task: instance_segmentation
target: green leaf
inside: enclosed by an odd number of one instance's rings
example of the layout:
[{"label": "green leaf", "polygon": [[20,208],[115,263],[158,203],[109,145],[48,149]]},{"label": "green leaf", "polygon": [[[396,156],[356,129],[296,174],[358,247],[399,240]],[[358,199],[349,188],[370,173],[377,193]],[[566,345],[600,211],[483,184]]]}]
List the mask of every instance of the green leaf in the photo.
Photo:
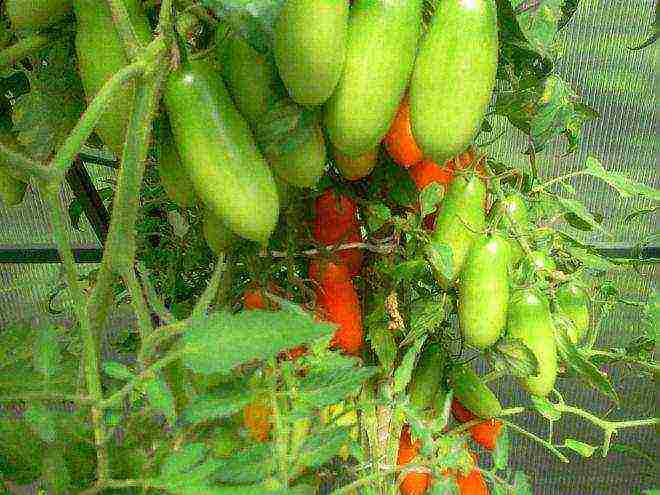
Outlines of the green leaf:
[{"label": "green leaf", "polygon": [[421,216],[423,218],[435,211],[444,196],[444,187],[436,182],[430,184],[422,190],[420,194]]},{"label": "green leaf", "polygon": [[68,495],[71,482],[70,474],[65,461],[65,458],[58,449],[47,449],[44,457],[42,471],[42,476],[48,489],[47,493],[55,495]]},{"label": "green leaf", "polygon": [[501,339],[488,351],[497,364],[497,367],[506,369],[509,373],[520,378],[523,378],[537,374],[538,366],[538,361],[532,351],[519,339],[507,337]]},{"label": "green leaf", "polygon": [[547,56],[550,52],[562,17],[562,7],[565,0],[546,0],[533,5],[523,0],[511,0],[511,5],[516,13],[519,26],[525,37],[533,48],[538,52]]},{"label": "green leaf", "polygon": [[595,157],[587,158],[585,171],[589,174],[600,179],[605,182],[617,191],[622,198],[629,198],[638,196],[656,202],[660,201],[660,191],[644,184],[636,182],[630,179],[625,175],[621,173],[612,171],[607,171]]},{"label": "green leaf", "polygon": [[55,377],[59,372],[61,368],[60,364],[62,358],[57,329],[51,326],[47,326],[38,332],[33,353],[33,364],[35,369],[42,374],[45,381],[49,381]]},{"label": "green leaf", "polygon": [[295,403],[295,413],[300,416],[308,415],[312,411],[322,408],[329,405],[339,403],[347,397],[355,395],[363,383],[378,372],[378,367],[358,367],[360,361],[335,353],[329,353],[317,358],[310,360],[308,374],[299,381],[299,394]]},{"label": "green leaf", "polygon": [[388,370],[392,368],[397,356],[397,348],[393,332],[388,326],[387,320],[370,323],[368,319],[364,322],[367,335],[367,339],[370,343],[377,356],[380,363],[384,369]]},{"label": "green leaf", "polygon": [[396,264],[391,272],[391,275],[394,280],[398,282],[414,282],[418,280],[426,278],[429,272],[428,267],[428,263],[423,259],[410,259]]},{"label": "green leaf", "polygon": [[597,220],[594,218],[592,214],[588,212],[584,204],[576,200],[564,198],[557,196],[557,201],[565,211],[573,214],[586,224],[599,231],[605,233],[607,233]]},{"label": "green leaf", "polygon": [[222,391],[223,396],[219,397],[216,395],[204,395],[196,397],[191,404],[188,405],[181,415],[185,421],[194,425],[228,417],[238,412],[246,406],[253,400],[254,396],[246,387],[240,388],[235,386],[235,388]]},{"label": "green leaf", "polygon": [[531,398],[534,405],[536,409],[542,416],[550,421],[557,421],[561,418],[561,414],[547,398],[532,395]]},{"label": "green leaf", "polygon": [[581,379],[590,385],[594,388],[617,402],[619,401],[618,395],[609,378],[594,365],[580,352],[574,346],[562,321],[563,317],[555,315],[555,339],[558,355],[568,368],[576,374]]},{"label": "green leaf", "polygon": [[134,378],[135,374],[125,365],[121,363],[114,361],[108,361],[103,363],[103,370],[105,374],[112,378],[124,381],[128,381]]},{"label": "green leaf", "polygon": [[271,50],[274,26],[275,21],[284,0],[201,0],[200,4],[212,10],[214,14],[231,28],[233,32],[237,34],[256,50],[264,54],[269,54]]},{"label": "green leaf", "polygon": [[175,480],[179,479],[184,475],[192,470],[203,461],[207,454],[207,447],[202,443],[191,443],[184,445],[181,450],[173,452],[166,458],[161,467],[160,472],[161,479],[166,480]]},{"label": "green leaf", "polygon": [[39,436],[41,440],[47,443],[53,443],[57,438],[57,431],[55,417],[53,413],[40,404],[35,403],[29,406],[24,415],[24,418],[34,432]]},{"label": "green leaf", "polygon": [[384,204],[380,202],[375,202],[368,205],[366,209],[366,219],[369,230],[373,232],[379,230],[392,216],[390,209]]},{"label": "green leaf", "polygon": [[273,460],[272,444],[269,443],[265,444],[256,444],[245,450],[239,452],[230,458],[221,460],[216,476],[217,481],[224,483],[238,484],[259,482],[264,480],[273,474],[275,467]]},{"label": "green leaf", "polygon": [[311,315],[290,311],[268,311],[255,310],[241,312],[235,315],[225,312],[218,312],[191,322],[183,338],[185,354],[182,359],[187,366],[200,374],[228,373],[237,366],[252,361],[275,357],[279,352],[326,336],[334,332],[334,326],[314,321]]},{"label": "green leaf", "polygon": [[564,447],[568,448],[574,451],[580,455],[585,458],[590,458],[593,454],[599,447],[594,447],[588,444],[571,438],[567,438],[564,443]]},{"label": "green leaf", "polygon": [[420,338],[424,335],[430,333],[441,325],[447,318],[448,314],[448,310],[451,306],[451,300],[446,293],[419,298],[411,304],[410,313],[410,321],[408,334],[401,345],[406,345],[415,340]]},{"label": "green leaf", "polygon": [[338,454],[343,445],[350,441],[349,429],[345,427],[333,427],[322,430],[318,433],[307,438],[300,453],[299,463],[301,467],[317,469],[328,462],[332,458]]},{"label": "green leaf", "polygon": [[435,271],[441,274],[447,279],[451,279],[453,266],[453,252],[450,246],[443,243],[430,242],[426,247],[425,251],[429,262]]},{"label": "green leaf", "polygon": [[565,249],[571,256],[588,268],[599,271],[607,271],[616,270],[617,266],[604,257],[588,249],[575,246],[566,246]]},{"label": "green leaf", "polygon": [[407,386],[410,381],[417,357],[426,341],[426,335],[418,340],[408,349],[401,362],[401,363],[397,368],[394,375],[394,385],[393,390],[395,394],[400,394],[404,392]]},{"label": "green leaf", "polygon": [[171,426],[176,425],[176,410],[175,399],[169,387],[161,375],[145,382],[143,386],[152,409],[157,413],[163,414]]}]

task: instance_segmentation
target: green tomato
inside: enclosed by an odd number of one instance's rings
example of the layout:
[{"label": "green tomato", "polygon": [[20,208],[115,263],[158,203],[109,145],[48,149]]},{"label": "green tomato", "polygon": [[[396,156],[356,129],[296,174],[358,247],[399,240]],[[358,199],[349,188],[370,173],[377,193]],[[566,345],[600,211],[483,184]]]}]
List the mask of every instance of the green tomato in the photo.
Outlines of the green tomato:
[{"label": "green tomato", "polygon": [[455,365],[449,372],[448,378],[449,384],[454,393],[454,397],[466,408],[476,416],[483,418],[490,418],[499,415],[502,409],[499,399],[481,379],[470,365]]}]

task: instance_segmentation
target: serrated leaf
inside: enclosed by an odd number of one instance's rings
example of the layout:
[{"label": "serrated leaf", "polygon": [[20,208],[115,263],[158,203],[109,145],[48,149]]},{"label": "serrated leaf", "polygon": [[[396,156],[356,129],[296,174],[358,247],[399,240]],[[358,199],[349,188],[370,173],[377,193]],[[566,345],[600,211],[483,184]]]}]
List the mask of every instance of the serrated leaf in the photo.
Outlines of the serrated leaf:
[{"label": "serrated leaf", "polygon": [[228,373],[238,365],[252,361],[275,357],[279,352],[326,336],[334,332],[335,327],[329,324],[317,322],[309,315],[291,311],[271,311],[253,310],[232,314],[225,312],[217,312],[191,322],[183,337],[185,355],[182,357],[186,366],[201,374]]},{"label": "serrated leaf", "polygon": [[576,374],[581,379],[595,388],[618,403],[619,398],[617,393],[608,377],[594,365],[582,354],[576,349],[570,338],[566,329],[556,317],[555,319],[555,339],[558,355],[568,368]]},{"label": "serrated leaf", "polygon": [[108,361],[103,363],[103,370],[105,374],[112,378],[124,381],[128,381],[135,377],[135,374],[125,365],[121,363],[114,361]]},{"label": "serrated leaf", "polygon": [[622,173],[606,170],[596,158],[592,157],[587,157],[585,171],[589,174],[605,182],[617,191],[621,197],[628,198],[638,196],[648,199],[655,202],[660,201],[660,190],[653,188],[641,183],[635,182]]},{"label": "serrated leaf", "polygon": [[533,6],[523,0],[511,0],[511,5],[517,15],[518,24],[526,39],[537,52],[548,56],[554,42],[559,26],[559,22],[562,17],[562,7],[565,0],[546,0]]},{"label": "serrated leaf", "polygon": [[523,343],[521,339],[507,338],[500,339],[490,351],[491,355],[498,363],[498,367],[503,367],[513,375],[521,378],[536,375],[538,368],[538,360],[532,351]]},{"label": "serrated leaf", "polygon": [[585,458],[590,458],[593,454],[599,447],[594,447],[588,444],[571,438],[566,438],[563,446],[572,450],[580,455]]},{"label": "serrated leaf", "polygon": [[410,347],[405,354],[400,364],[397,368],[394,375],[394,381],[393,390],[395,394],[400,394],[404,392],[407,386],[410,381],[417,357],[426,341],[426,336],[425,336],[414,342]]},{"label": "serrated leaf", "polygon": [[390,209],[384,204],[379,202],[377,203],[370,203],[366,209],[367,214],[366,217],[369,230],[373,232],[379,230],[392,216]]},{"label": "serrated leaf", "polygon": [[410,259],[396,264],[391,272],[391,275],[395,281],[402,282],[402,281],[409,282],[413,282],[424,278],[428,273],[428,263],[423,259]]},{"label": "serrated leaf", "polygon": [[444,196],[444,189],[442,185],[434,182],[423,189],[420,194],[421,217],[423,218],[435,211],[438,205],[442,200]]},{"label": "serrated leaf", "polygon": [[202,443],[189,443],[180,450],[172,453],[166,458],[161,467],[160,472],[161,479],[166,480],[176,480],[180,479],[187,473],[193,469],[203,461],[208,452],[206,446]]},{"label": "serrated leaf", "polygon": [[317,469],[328,462],[330,459],[338,454],[342,447],[350,441],[350,437],[349,428],[343,427],[331,427],[307,438],[300,453],[299,465],[306,468]]},{"label": "serrated leaf", "polygon": [[396,344],[392,330],[388,328],[387,322],[365,326],[367,331],[367,339],[370,343],[372,348],[375,352],[381,365],[387,370],[391,369],[397,356],[397,349]]},{"label": "serrated leaf", "polygon": [[618,267],[606,258],[588,249],[575,246],[566,246],[565,249],[570,255],[590,269],[601,271],[607,271],[616,270]]},{"label": "serrated leaf", "polygon": [[605,229],[600,224],[586,208],[582,202],[576,200],[565,198],[559,196],[555,197],[557,201],[565,211],[573,214],[585,223],[595,229],[603,233],[606,233]]},{"label": "serrated leaf", "polygon": [[447,312],[451,302],[446,293],[436,296],[431,296],[418,299],[412,303],[410,311],[410,326],[408,334],[401,345],[406,345],[416,339],[420,338],[425,334],[430,333],[444,322],[447,318]]},{"label": "serrated leaf", "polygon": [[271,51],[274,24],[284,0],[201,0],[200,4],[212,10],[214,14],[226,24],[247,43],[260,53],[267,54]]},{"label": "serrated leaf", "polygon": [[164,415],[168,422],[172,426],[176,424],[176,410],[175,399],[169,387],[163,378],[160,376],[145,382],[143,386],[151,407],[156,412]]},{"label": "serrated leaf", "polygon": [[40,404],[33,404],[25,411],[24,418],[34,432],[39,436],[41,440],[47,443],[53,443],[57,438],[57,431],[55,417],[53,413]]},{"label": "serrated leaf", "polygon": [[41,373],[45,381],[50,381],[61,369],[60,363],[62,358],[58,333],[54,327],[48,326],[38,332],[33,353],[33,363],[35,370]]},{"label": "serrated leaf", "polygon": [[228,417],[236,413],[246,406],[253,400],[254,396],[248,389],[238,387],[228,390],[223,390],[223,396],[219,397],[216,395],[204,395],[196,397],[191,404],[189,404],[183,412],[182,416],[185,421],[194,425],[201,423]]},{"label": "serrated leaf", "polygon": [[299,394],[295,403],[295,413],[301,416],[308,415],[311,411],[340,402],[346,398],[356,394],[363,383],[378,372],[378,367],[356,367],[357,361],[341,356],[324,357],[323,362],[316,361],[311,364],[307,374],[299,383]]},{"label": "serrated leaf", "polygon": [[550,421],[557,421],[561,418],[561,414],[547,398],[532,395],[531,398],[534,405],[537,411],[544,417]]},{"label": "serrated leaf", "polygon": [[216,477],[217,481],[224,483],[238,484],[249,483],[254,483],[262,481],[269,477],[274,472],[275,466],[273,459],[272,444],[256,444],[247,449],[239,452],[230,458],[221,460],[219,468]]},{"label": "serrated leaf", "polygon": [[453,268],[453,252],[450,246],[443,243],[430,242],[426,247],[425,251],[428,259],[433,269],[447,279],[451,279]]}]

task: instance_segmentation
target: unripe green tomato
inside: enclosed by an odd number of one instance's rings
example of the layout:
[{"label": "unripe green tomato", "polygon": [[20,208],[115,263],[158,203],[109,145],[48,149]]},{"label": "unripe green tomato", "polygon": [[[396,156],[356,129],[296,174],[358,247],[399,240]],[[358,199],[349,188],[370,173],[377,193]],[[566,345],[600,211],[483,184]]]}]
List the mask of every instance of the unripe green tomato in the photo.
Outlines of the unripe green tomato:
[{"label": "unripe green tomato", "polygon": [[236,241],[236,238],[232,231],[225,225],[223,221],[207,209],[204,213],[203,224],[203,234],[207,243],[216,256],[219,256],[228,251]]},{"label": "unripe green tomato", "polygon": [[409,395],[411,404],[419,411],[423,412],[433,407],[435,397],[441,385],[446,359],[445,351],[439,344],[432,344],[423,352],[419,359],[412,376],[409,386]]},{"label": "unripe green tomato", "polygon": [[194,206],[196,201],[193,183],[182,164],[174,143],[169,124],[165,122],[161,122],[159,137],[157,148],[158,169],[161,183],[169,199],[175,203],[181,208],[188,208]]},{"label": "unripe green tomato", "polygon": [[557,289],[556,296],[556,300],[557,310],[566,316],[573,322],[575,329],[575,333],[571,339],[575,345],[578,343],[588,329],[590,319],[587,294],[585,290],[573,282],[569,282],[562,285]]},{"label": "unripe green tomato", "polygon": [[515,291],[511,298],[509,306],[507,325],[508,332],[511,337],[520,339],[534,354],[538,362],[538,373],[522,380],[523,386],[533,395],[544,396],[548,395],[554,387],[558,367],[554,328],[548,301],[542,294],[532,288]]},{"label": "unripe green tomato", "polygon": [[458,311],[460,325],[466,344],[480,349],[484,349],[494,344],[499,338],[505,325],[509,296],[509,285],[508,274],[510,250],[506,239],[497,233],[491,236],[484,236],[475,243],[469,254],[461,275],[459,290]]},{"label": "unripe green tomato", "polygon": [[345,179],[353,181],[354,180],[359,180],[369,175],[375,166],[377,161],[378,151],[378,147],[361,156],[355,158],[345,155],[335,148],[333,151],[335,164]]},{"label": "unripe green tomato", "polygon": [[483,418],[490,418],[499,415],[502,409],[498,398],[482,380],[470,365],[455,365],[450,370],[448,376],[448,381],[450,386],[454,393],[454,397],[466,408],[476,416]]}]

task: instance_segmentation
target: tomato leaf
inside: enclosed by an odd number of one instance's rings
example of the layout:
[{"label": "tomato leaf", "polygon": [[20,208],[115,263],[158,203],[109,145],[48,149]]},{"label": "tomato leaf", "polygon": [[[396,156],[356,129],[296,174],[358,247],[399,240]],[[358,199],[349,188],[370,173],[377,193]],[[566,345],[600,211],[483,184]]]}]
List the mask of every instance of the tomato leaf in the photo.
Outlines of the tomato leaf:
[{"label": "tomato leaf", "polygon": [[25,411],[24,418],[30,426],[33,431],[39,436],[41,440],[47,443],[53,443],[57,438],[57,431],[55,414],[51,411],[41,404],[36,404],[36,403],[29,406],[29,408]]},{"label": "tomato leaf", "polygon": [[599,447],[594,447],[588,444],[571,438],[566,438],[563,446],[572,450],[580,455],[585,458],[590,458],[593,454]]},{"label": "tomato leaf", "polygon": [[379,230],[392,216],[391,210],[383,203],[379,202],[369,203],[366,209],[366,219],[369,230],[373,232]]},{"label": "tomato leaf", "polygon": [[174,396],[168,385],[162,377],[159,376],[144,383],[143,387],[145,391],[151,407],[154,411],[163,415],[171,426],[176,425],[176,409]]},{"label": "tomato leaf", "polygon": [[571,341],[565,328],[561,325],[554,325],[555,329],[555,339],[558,354],[561,359],[571,371],[573,371],[576,375],[594,388],[617,402],[619,401],[618,395],[608,377],[594,365],[581,353],[577,350]]},{"label": "tomato leaf", "polygon": [[586,208],[582,202],[572,199],[563,198],[557,195],[556,199],[559,204],[564,210],[566,212],[574,215],[587,225],[603,233],[607,233],[606,231],[594,217]]},{"label": "tomato leaf", "polygon": [[536,374],[538,369],[538,360],[532,351],[523,343],[521,339],[516,339],[508,337],[499,340],[489,351],[489,355],[495,360],[497,368],[503,368],[513,375],[522,378],[528,377]]},{"label": "tomato leaf", "polygon": [[536,409],[542,416],[550,421],[557,421],[561,418],[561,414],[554,406],[549,400],[544,397],[535,396],[531,396],[531,399]]},{"label": "tomato leaf", "polygon": [[272,474],[276,465],[272,460],[273,453],[271,444],[256,444],[249,448],[239,452],[230,458],[224,459],[220,462],[220,467],[216,474],[217,481],[224,483],[238,484],[247,483],[254,483],[262,481]]},{"label": "tomato leaf", "polygon": [[400,364],[397,368],[394,375],[394,385],[393,390],[396,395],[404,392],[407,386],[410,381],[417,357],[421,350],[426,340],[426,335],[416,341],[407,351]]},{"label": "tomato leaf", "polygon": [[559,28],[559,22],[562,16],[562,7],[565,0],[549,0],[534,3],[523,0],[511,0],[511,5],[517,17],[518,24],[525,37],[534,49],[538,52],[545,55],[549,54],[552,50],[556,34]]},{"label": "tomato leaf", "polygon": [[453,253],[451,247],[443,243],[438,243],[432,242],[427,245],[425,251],[428,260],[434,270],[442,275],[447,279],[451,279],[453,267],[453,259],[452,255]]},{"label": "tomato leaf", "polygon": [[586,162],[586,166],[585,170],[588,174],[598,178],[605,182],[617,191],[622,198],[629,198],[638,196],[656,202],[660,201],[660,191],[644,184],[636,182],[630,179],[622,173],[606,170],[597,159],[593,157],[589,157]]},{"label": "tomato leaf", "polygon": [[182,415],[184,421],[193,425],[212,421],[230,416],[236,413],[253,401],[254,395],[249,389],[244,381],[240,381],[227,389],[223,389],[222,396],[212,395],[201,395],[197,397],[183,410]]},{"label": "tomato leaf", "polygon": [[33,364],[35,369],[42,374],[44,381],[48,382],[55,377],[60,370],[60,363],[62,358],[57,329],[51,326],[47,326],[38,332],[33,353]]},{"label": "tomato leaf", "polygon": [[302,467],[314,469],[318,469],[339,453],[343,445],[350,441],[350,433],[349,428],[332,426],[306,438],[300,453],[299,464]]},{"label": "tomato leaf", "polygon": [[270,311],[254,310],[232,314],[225,312],[218,312],[192,321],[183,337],[185,354],[183,358],[184,363],[191,369],[202,374],[227,373],[238,365],[255,360],[267,359],[276,356],[280,351],[327,336],[334,331],[334,326],[314,321],[311,315],[290,311]]},{"label": "tomato leaf", "polygon": [[112,378],[119,379],[117,380],[127,381],[133,379],[135,375],[127,366],[121,363],[114,361],[108,361],[103,363],[103,370],[105,374]]}]

